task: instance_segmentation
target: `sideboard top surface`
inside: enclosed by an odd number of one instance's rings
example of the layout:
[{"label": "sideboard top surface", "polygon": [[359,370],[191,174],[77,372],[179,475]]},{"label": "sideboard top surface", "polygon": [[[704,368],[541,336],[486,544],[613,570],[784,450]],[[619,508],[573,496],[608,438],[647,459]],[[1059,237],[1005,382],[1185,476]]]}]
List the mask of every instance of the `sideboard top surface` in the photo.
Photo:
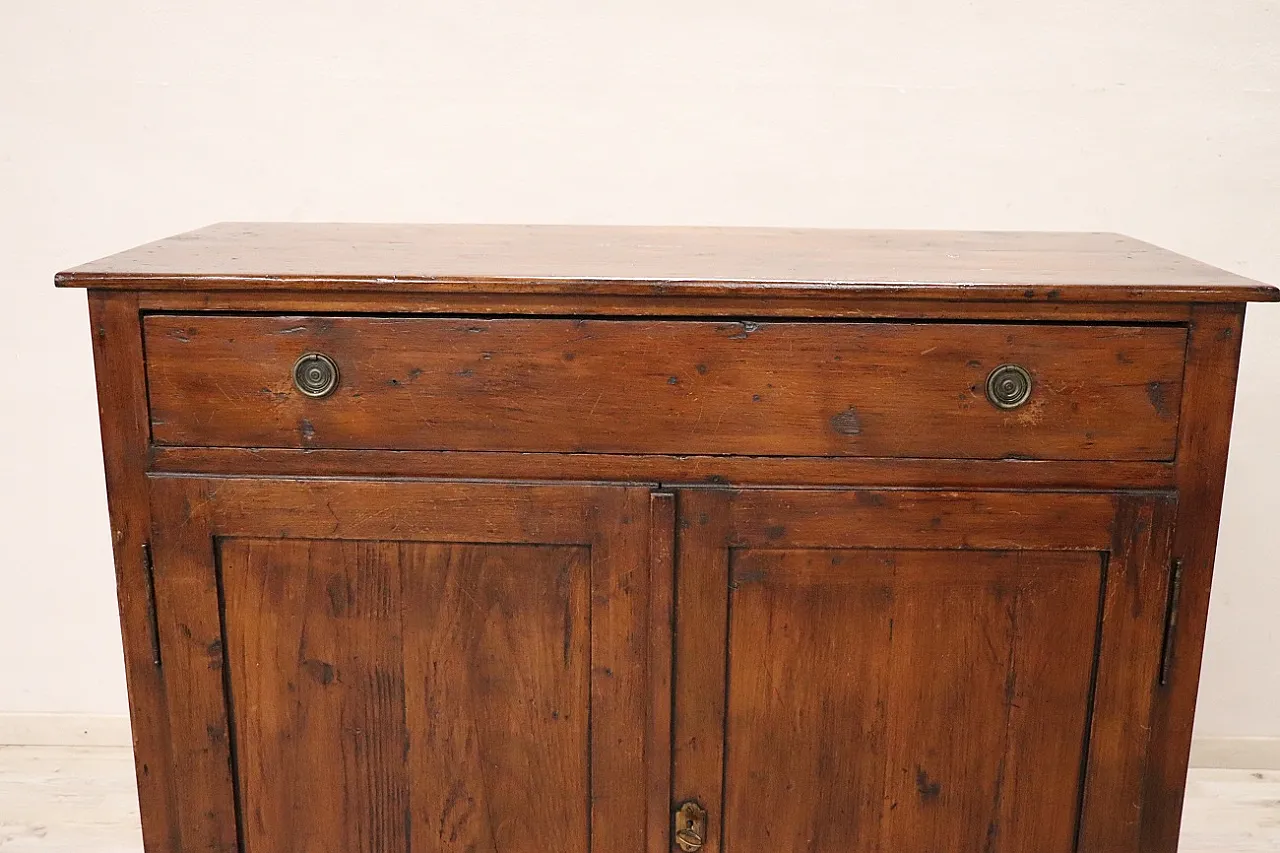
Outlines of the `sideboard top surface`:
[{"label": "sideboard top surface", "polygon": [[146,290],[267,290],[468,293],[604,294],[636,296],[834,296],[982,301],[1166,302],[1238,302],[1280,300],[1280,290],[1124,235],[1105,233],[918,231],[703,227],[265,223],[221,223],[157,241],[57,274],[59,286]]}]

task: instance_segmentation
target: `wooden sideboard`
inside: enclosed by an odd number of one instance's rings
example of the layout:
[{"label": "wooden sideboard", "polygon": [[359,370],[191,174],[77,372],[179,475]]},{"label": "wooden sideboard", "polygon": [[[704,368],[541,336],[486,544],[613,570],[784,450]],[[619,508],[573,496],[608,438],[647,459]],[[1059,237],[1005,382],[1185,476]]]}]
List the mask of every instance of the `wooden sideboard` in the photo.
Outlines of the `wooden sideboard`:
[{"label": "wooden sideboard", "polygon": [[1173,853],[1176,849],[1246,301],[1276,300],[1277,290],[1120,235],[681,228],[227,224],[173,237],[59,274],[58,284],[88,289],[145,842],[149,853],[764,853],[933,853]]}]

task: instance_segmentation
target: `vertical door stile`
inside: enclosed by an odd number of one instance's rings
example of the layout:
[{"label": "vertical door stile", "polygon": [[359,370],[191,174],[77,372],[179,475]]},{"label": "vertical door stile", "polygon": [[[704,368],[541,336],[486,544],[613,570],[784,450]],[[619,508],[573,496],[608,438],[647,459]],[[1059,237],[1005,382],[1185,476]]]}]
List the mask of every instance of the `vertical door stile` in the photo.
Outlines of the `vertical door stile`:
[{"label": "vertical door stile", "polygon": [[722,807],[727,660],[728,586],[731,492],[715,490],[682,490],[678,500],[675,620],[675,719],[673,753],[673,791],[676,805],[692,799],[707,812],[707,834],[703,853],[719,853],[721,846]]},{"label": "vertical door stile", "polygon": [[670,813],[672,802],[672,763],[671,759],[673,712],[672,680],[673,668],[676,494],[659,490],[650,495],[650,540],[649,687],[650,711],[646,749],[648,791],[647,853],[668,853],[670,846]]}]

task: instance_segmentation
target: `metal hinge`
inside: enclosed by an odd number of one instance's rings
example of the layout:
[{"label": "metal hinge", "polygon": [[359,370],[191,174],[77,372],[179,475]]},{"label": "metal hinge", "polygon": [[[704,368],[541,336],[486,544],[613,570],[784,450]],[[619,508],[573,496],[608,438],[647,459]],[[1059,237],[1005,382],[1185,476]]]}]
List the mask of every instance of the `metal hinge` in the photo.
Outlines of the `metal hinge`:
[{"label": "metal hinge", "polygon": [[162,660],[158,622],[157,603],[154,578],[154,570],[151,546],[149,542],[144,542],[142,546],[142,556],[145,584],[145,593],[147,597],[147,614],[149,626],[153,665],[159,669],[162,665]]},{"label": "metal hinge", "polygon": [[1182,587],[1183,564],[1181,559],[1176,558],[1171,561],[1169,588],[1160,668],[1159,683],[1162,687],[1168,684],[1174,658],[1174,647]]}]

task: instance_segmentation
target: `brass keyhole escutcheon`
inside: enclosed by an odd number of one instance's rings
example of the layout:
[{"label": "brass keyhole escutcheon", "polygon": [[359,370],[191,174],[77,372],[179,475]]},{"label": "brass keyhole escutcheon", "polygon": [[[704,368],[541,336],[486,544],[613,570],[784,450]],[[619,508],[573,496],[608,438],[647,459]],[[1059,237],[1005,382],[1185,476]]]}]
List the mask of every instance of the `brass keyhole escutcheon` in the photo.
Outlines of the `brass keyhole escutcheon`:
[{"label": "brass keyhole escutcheon", "polygon": [[702,848],[705,842],[706,822],[706,811],[695,801],[686,801],[675,811],[675,842],[677,847],[685,853],[694,853]]}]

